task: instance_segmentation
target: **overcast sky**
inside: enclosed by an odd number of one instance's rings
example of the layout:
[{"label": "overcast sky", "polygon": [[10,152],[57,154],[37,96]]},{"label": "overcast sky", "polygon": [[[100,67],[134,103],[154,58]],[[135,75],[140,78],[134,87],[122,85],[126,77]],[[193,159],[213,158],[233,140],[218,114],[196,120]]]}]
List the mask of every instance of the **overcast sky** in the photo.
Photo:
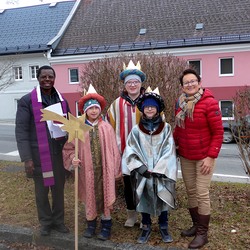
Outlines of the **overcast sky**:
[{"label": "overcast sky", "polygon": [[63,1],[67,1],[65,0],[43,0],[43,2],[42,2],[38,0],[18,0],[18,4],[7,4],[8,0],[0,0],[0,9],[3,9],[14,8],[28,6],[40,4],[47,3]]}]

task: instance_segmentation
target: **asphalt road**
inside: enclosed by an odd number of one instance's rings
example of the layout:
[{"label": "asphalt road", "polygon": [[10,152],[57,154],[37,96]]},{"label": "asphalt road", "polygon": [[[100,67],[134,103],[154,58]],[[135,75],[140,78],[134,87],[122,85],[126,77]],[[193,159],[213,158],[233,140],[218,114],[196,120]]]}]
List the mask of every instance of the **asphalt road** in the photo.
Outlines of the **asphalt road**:
[{"label": "asphalt road", "polygon": [[[215,172],[212,180],[235,182],[250,183],[250,181],[246,174],[245,174],[241,160],[239,156],[237,145],[234,143],[230,144],[223,144],[218,158],[217,160]],[[0,120],[0,160],[20,161],[20,158],[17,149],[15,138],[15,126],[13,121],[5,122],[7,121],[1,122]],[[181,176],[181,172],[179,169],[179,176]]]}]

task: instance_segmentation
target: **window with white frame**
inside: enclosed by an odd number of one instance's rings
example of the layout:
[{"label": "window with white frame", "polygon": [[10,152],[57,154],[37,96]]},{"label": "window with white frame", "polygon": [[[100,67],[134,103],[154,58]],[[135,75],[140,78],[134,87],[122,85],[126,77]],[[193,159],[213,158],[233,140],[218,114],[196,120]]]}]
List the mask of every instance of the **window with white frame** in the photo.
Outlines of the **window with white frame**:
[{"label": "window with white frame", "polygon": [[73,83],[79,83],[79,81],[78,68],[70,68],[69,71],[69,83],[75,84]]},{"label": "window with white frame", "polygon": [[31,66],[30,67],[30,77],[32,80],[36,79],[38,68],[39,70],[39,66],[37,65],[33,65]]},{"label": "window with white frame", "polygon": [[222,76],[230,76],[234,75],[234,63],[233,58],[220,58],[219,65],[219,75]]},{"label": "window with white frame", "polygon": [[232,119],[234,116],[234,106],[233,101],[229,100],[222,100],[219,102],[222,115],[222,119],[225,120]]},{"label": "window with white frame", "polygon": [[17,66],[13,67],[14,80],[16,81],[24,79],[23,78],[22,67],[20,66]]},{"label": "window with white frame", "polygon": [[189,60],[188,63],[201,77],[201,61],[199,60]]}]

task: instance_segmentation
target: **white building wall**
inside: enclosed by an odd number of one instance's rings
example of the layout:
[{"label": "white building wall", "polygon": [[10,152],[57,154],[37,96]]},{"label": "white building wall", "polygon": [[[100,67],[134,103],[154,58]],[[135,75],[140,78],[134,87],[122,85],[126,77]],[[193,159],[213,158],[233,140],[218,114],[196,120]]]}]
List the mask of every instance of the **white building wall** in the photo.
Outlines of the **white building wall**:
[{"label": "white building wall", "polygon": [[[11,61],[13,66],[22,66],[23,79],[16,81],[13,80],[13,84],[7,88],[0,91],[0,120],[14,120],[16,115],[17,105],[17,101],[24,95],[31,91],[38,84],[37,80],[32,80],[30,73],[30,66],[38,65],[40,67],[44,65],[49,65],[48,58],[47,60],[46,54],[40,53],[34,54],[24,54],[16,56],[1,56],[0,65],[5,63]],[[11,69],[10,71],[12,74],[13,72]]]}]

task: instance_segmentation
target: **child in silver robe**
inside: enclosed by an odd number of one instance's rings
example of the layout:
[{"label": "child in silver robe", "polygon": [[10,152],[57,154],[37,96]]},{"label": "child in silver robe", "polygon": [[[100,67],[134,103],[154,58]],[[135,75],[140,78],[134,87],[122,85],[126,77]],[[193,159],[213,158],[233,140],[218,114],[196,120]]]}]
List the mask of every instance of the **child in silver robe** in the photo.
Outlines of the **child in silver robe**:
[{"label": "child in silver robe", "polygon": [[177,163],[176,150],[172,133],[171,126],[162,120],[161,112],[165,109],[163,100],[160,95],[154,92],[148,92],[141,96],[137,104],[138,108],[143,114],[138,125],[134,126],[128,137],[123,159],[122,170],[124,175],[130,175],[133,187],[136,204],[136,210],[142,214],[142,231],[140,236],[137,241],[139,243],[146,243],[151,233],[151,216],[158,216],[159,229],[164,242],[172,242],[173,240],[168,230],[168,211],[175,208],[175,185],[177,177]]}]

